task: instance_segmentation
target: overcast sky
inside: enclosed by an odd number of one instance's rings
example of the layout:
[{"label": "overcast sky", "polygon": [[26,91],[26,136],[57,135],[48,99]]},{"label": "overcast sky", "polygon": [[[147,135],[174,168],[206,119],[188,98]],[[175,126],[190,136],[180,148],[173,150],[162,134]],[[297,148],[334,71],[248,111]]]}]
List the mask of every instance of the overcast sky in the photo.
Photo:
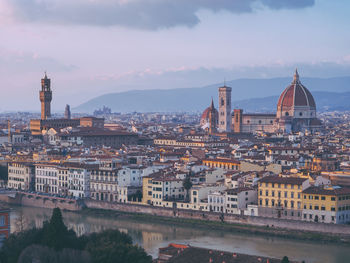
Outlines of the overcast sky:
[{"label": "overcast sky", "polygon": [[0,111],[15,110],[40,110],[38,95],[41,79],[45,70],[51,79],[54,94],[53,109],[63,111],[66,103],[76,106],[97,95],[134,89],[175,88],[196,87],[238,78],[262,78],[292,76],[295,66],[299,69],[300,76],[327,77],[350,75],[350,1],[346,0],[140,0],[0,0]]}]

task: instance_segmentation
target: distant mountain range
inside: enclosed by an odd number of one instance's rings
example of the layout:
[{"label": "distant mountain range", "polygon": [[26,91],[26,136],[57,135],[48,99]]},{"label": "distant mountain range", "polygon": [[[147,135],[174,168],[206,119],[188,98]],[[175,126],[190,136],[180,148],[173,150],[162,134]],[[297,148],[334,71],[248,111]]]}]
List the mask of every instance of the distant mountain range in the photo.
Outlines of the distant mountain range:
[{"label": "distant mountain range", "polygon": [[[106,106],[111,108],[113,112],[185,112],[196,112],[201,111],[208,107],[213,96],[215,107],[218,101],[218,94],[217,87],[224,85],[221,83],[198,88],[167,89],[139,90],[106,94],[92,99],[74,108],[74,112],[83,112],[90,113],[99,108]],[[232,87],[232,100],[233,108],[241,108],[248,112],[272,112],[276,110],[276,106],[279,95],[288,86],[292,79],[290,78],[275,78],[271,79],[239,79],[227,82],[226,85]],[[350,76],[346,77],[324,78],[301,78],[302,83],[311,91],[314,97],[319,111],[330,110],[350,110]]]}]

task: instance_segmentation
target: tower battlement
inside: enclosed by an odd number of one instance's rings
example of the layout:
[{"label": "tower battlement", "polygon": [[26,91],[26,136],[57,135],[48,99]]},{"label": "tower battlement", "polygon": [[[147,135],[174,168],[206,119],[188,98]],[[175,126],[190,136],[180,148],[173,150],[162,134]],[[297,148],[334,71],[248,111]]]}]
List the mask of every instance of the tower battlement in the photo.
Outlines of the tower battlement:
[{"label": "tower battlement", "polygon": [[51,117],[51,104],[52,98],[51,81],[50,81],[45,72],[45,75],[43,79],[41,79],[41,89],[39,93],[39,97],[41,102],[41,119],[44,120]]}]

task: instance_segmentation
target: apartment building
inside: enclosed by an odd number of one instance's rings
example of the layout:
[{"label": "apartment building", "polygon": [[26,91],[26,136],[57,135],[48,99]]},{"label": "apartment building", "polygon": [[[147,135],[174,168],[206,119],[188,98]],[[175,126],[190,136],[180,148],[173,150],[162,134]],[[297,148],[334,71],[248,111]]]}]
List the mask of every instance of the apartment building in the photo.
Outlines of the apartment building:
[{"label": "apartment building", "polygon": [[310,186],[308,178],[289,177],[275,176],[267,176],[259,180],[258,185],[258,202],[259,207],[258,212],[260,216],[289,219],[301,220],[302,216],[302,191]]},{"label": "apartment building", "polygon": [[73,196],[77,198],[89,198],[90,196],[90,178],[92,170],[97,169],[98,165],[91,164],[71,163],[67,163],[63,165],[64,167],[68,168],[68,194],[69,196]]},{"label": "apartment building", "polygon": [[53,194],[57,194],[59,193],[58,180],[58,173],[59,167],[55,164],[51,164],[49,163],[45,164],[41,163],[43,164],[36,164],[35,167],[35,189],[37,192]]},{"label": "apartment building", "polygon": [[302,192],[303,198],[303,214],[302,221],[316,222],[329,223],[342,224],[350,222],[350,188],[346,187],[330,186],[331,187],[323,186],[317,187],[313,186],[306,189]]},{"label": "apartment building", "polygon": [[8,188],[17,190],[32,191],[35,189],[35,167],[32,163],[16,162],[12,162],[8,164],[8,185],[7,183]]}]

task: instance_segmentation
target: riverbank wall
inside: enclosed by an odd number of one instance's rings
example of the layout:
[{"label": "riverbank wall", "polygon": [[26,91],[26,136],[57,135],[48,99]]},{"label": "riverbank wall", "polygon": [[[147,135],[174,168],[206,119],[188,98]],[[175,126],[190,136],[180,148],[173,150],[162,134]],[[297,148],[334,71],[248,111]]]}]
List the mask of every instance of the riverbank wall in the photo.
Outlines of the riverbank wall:
[{"label": "riverbank wall", "polygon": [[216,213],[190,210],[186,210],[157,207],[132,204],[112,203],[90,200],[86,200],[85,204],[87,208],[96,209],[100,209],[118,211],[132,213],[148,214],[148,215],[165,217],[174,218],[191,219],[204,221],[223,222],[230,224],[235,224],[268,227],[272,230],[276,228],[289,230],[293,230],[309,232],[313,232],[346,236],[350,236],[350,226],[348,225],[331,224],[307,222],[282,219],[269,218],[256,216],[255,217]]},{"label": "riverbank wall", "polygon": [[224,222],[233,225],[265,227],[273,231],[273,229],[282,229],[290,231],[297,230],[297,231],[312,232],[346,237],[350,239],[350,225],[318,223],[298,221],[283,219],[279,219],[255,216],[246,216],[226,214],[211,212],[156,207],[147,205],[118,203],[112,202],[97,201],[88,199],[84,200],[79,200],[56,197],[23,192],[17,192],[10,194],[0,194],[0,202],[6,203],[10,205],[18,205],[35,207],[48,208],[52,209],[58,207],[61,209],[71,211],[79,211],[85,208],[107,210],[135,214],[142,214],[159,217],[165,217],[175,219],[183,219],[212,222]]},{"label": "riverbank wall", "polygon": [[6,193],[0,193],[0,202],[2,202],[11,205],[16,205],[36,207],[53,209],[57,207],[63,210],[74,211],[79,211],[85,206],[83,201],[81,200],[70,199],[57,197],[46,195],[41,195],[32,193],[20,192],[13,193],[10,192]]}]

